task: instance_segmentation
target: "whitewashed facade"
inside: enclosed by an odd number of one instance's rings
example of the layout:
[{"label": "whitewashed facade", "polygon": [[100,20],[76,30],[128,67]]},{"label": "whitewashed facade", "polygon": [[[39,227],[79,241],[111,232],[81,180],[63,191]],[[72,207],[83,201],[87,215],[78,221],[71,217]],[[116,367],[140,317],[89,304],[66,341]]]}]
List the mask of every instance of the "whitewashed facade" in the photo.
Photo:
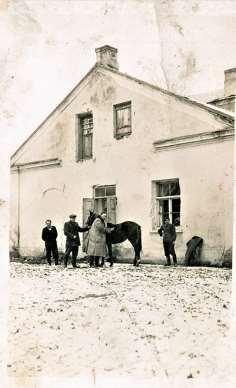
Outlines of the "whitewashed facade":
[{"label": "whitewashed facade", "polygon": [[[87,216],[89,208],[106,209],[111,221],[118,223],[127,220],[135,221],[142,226],[143,260],[153,260],[160,263],[164,260],[163,256],[162,241],[157,232],[163,212],[168,213],[174,219],[178,218],[176,250],[179,261],[183,262],[187,242],[194,234],[204,238],[202,261],[220,264],[226,251],[232,247],[233,169],[234,118],[232,112],[209,105],[199,103],[149,84],[118,71],[117,50],[107,45],[97,50],[97,63],[62,102],[11,158],[12,181],[11,192],[11,249],[19,251],[21,255],[42,255],[44,246],[40,236],[45,219],[51,218],[59,233],[58,241],[59,249],[64,251],[65,239],[63,233],[63,225],[71,212],[78,214],[78,221],[82,224]],[[116,254],[126,258],[134,256],[130,244],[126,242],[116,247]]]}]

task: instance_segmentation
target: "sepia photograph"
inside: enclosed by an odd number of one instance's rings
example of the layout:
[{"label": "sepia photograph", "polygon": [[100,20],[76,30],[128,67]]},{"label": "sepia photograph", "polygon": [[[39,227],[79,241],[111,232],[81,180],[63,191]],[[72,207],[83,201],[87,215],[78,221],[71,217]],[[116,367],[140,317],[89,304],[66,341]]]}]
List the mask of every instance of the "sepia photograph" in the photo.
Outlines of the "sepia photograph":
[{"label": "sepia photograph", "polygon": [[1,30],[1,91],[0,242],[1,248],[0,369],[3,388],[124,388],[203,388],[233,388],[236,384],[236,313],[234,264],[234,177],[236,70],[236,0],[0,0]]}]

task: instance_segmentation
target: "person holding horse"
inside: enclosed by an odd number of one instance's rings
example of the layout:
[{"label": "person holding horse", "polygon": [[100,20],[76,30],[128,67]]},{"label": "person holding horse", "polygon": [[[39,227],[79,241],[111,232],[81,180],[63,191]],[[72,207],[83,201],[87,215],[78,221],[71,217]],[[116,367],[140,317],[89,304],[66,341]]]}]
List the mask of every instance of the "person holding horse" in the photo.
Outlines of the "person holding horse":
[{"label": "person holding horse", "polygon": [[[135,256],[133,262],[133,266],[139,266],[141,261],[140,257],[140,253],[142,249],[141,226],[135,222],[129,221],[125,221],[121,223],[117,224],[113,224],[105,221],[105,227],[108,226],[106,237],[106,243],[108,250],[109,259],[106,261],[109,261],[111,266],[113,265],[114,259],[112,252],[112,244],[119,244],[127,240],[130,242],[134,250]],[[86,225],[92,225],[94,221],[98,216],[94,211],[90,210]],[[93,257],[90,262],[93,263]]]},{"label": "person holding horse", "polygon": [[72,251],[72,264],[73,268],[77,268],[76,261],[78,254],[78,250],[80,245],[80,241],[79,232],[85,232],[89,230],[91,226],[81,227],[80,227],[78,223],[75,221],[77,216],[74,214],[69,215],[70,221],[64,223],[64,233],[66,237],[66,249],[64,257],[64,266],[67,267],[68,259]]},{"label": "person holding horse", "polygon": [[107,216],[105,212],[104,211],[101,215],[97,215],[94,221],[93,222],[89,232],[87,248],[87,253],[89,257],[90,255],[90,267],[95,266],[95,267],[99,267],[99,259],[101,256],[102,260],[101,266],[104,266],[104,262],[106,254],[106,233],[110,233],[114,228],[107,228],[107,225],[106,220]]}]

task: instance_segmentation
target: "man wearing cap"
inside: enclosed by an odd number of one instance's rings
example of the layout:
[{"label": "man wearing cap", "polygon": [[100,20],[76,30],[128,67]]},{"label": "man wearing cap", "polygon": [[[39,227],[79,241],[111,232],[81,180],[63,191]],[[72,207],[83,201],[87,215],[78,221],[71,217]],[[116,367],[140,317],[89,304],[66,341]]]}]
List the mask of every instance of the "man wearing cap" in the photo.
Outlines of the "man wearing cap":
[{"label": "man wearing cap", "polygon": [[72,265],[75,269],[77,267],[76,262],[79,247],[80,243],[79,232],[84,232],[88,231],[91,227],[87,227],[81,228],[75,220],[77,216],[74,214],[69,215],[70,221],[66,222],[64,225],[64,233],[66,237],[66,251],[64,257],[64,263],[65,267],[67,267],[68,259],[71,252],[72,252]]},{"label": "man wearing cap", "polygon": [[176,266],[177,265],[177,261],[174,244],[175,244],[176,236],[176,232],[175,227],[172,223],[171,225],[169,218],[166,218],[163,225],[161,227],[158,231],[159,235],[163,237],[163,245],[164,251],[167,261],[167,266],[171,265],[170,255],[172,256],[174,265]]}]

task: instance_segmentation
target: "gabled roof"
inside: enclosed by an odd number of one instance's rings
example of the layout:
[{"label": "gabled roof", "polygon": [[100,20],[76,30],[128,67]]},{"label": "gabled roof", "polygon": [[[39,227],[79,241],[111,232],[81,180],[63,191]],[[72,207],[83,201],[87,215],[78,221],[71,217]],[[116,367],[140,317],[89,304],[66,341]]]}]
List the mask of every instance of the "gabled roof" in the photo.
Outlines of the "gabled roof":
[{"label": "gabled roof", "polygon": [[200,103],[199,101],[180,95],[159,87],[159,86],[152,84],[129,75],[125,73],[121,72],[116,69],[109,67],[96,63],[87,73],[55,108],[45,119],[32,133],[18,148],[11,157],[11,159],[17,155],[17,154],[24,146],[42,127],[47,121],[59,108],[63,108],[66,104],[68,99],[73,93],[84,81],[93,71],[100,68],[105,70],[119,75],[134,82],[157,91],[160,93],[171,96],[185,103],[193,105],[205,110],[214,115],[218,116],[224,120],[228,121],[230,124],[234,124],[234,114],[228,111],[218,107],[204,103]]}]

